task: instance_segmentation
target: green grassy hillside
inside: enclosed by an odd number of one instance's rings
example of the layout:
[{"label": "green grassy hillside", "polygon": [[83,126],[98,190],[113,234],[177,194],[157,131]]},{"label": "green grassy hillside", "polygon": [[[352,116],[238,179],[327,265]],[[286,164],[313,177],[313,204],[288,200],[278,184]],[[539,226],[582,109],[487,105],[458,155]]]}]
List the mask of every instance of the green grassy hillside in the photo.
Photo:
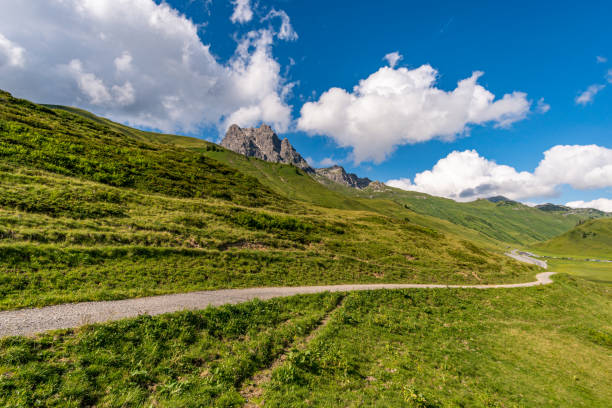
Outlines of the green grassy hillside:
[{"label": "green grassy hillside", "polygon": [[532,246],[540,252],[548,254],[579,256],[584,257],[599,257],[602,259],[612,260],[612,218],[602,218],[582,223],[569,231],[559,236],[542,243]]},{"label": "green grassy hillside", "polygon": [[105,125],[65,111],[50,109],[11,97],[8,93],[1,92],[0,97],[0,157],[3,163],[30,167],[119,187],[125,187],[177,197],[214,197],[253,206],[284,204],[284,200],[259,183],[255,178],[246,176],[201,154],[169,145],[142,142],[118,132]]},{"label": "green grassy hillside", "polygon": [[[0,302],[0,309],[87,300],[112,299],[213,288],[353,282],[505,282],[531,279],[536,270],[503,256],[501,249],[473,242],[449,228],[435,228],[445,222],[414,213],[390,201],[380,201],[374,206],[365,205],[362,199],[347,198],[335,208],[315,205],[295,199],[287,191],[273,186],[283,175],[302,180],[303,194],[315,194],[322,197],[340,197],[289,166],[266,164],[265,170],[278,169],[266,186],[257,179],[190,147],[144,141],[92,119],[60,109],[53,110],[2,94],[0,108]],[[212,144],[209,152],[218,153]]]},{"label": "green grassy hillside", "polygon": [[580,221],[603,215],[585,211],[550,212],[531,207],[515,202],[502,201],[495,203],[483,199],[465,203],[456,202],[452,200],[417,192],[406,191],[389,187],[384,192],[360,191],[353,191],[353,194],[390,199],[418,213],[440,218],[461,226],[475,230],[493,239],[516,245],[527,244],[548,239],[567,231],[573,227]]}]

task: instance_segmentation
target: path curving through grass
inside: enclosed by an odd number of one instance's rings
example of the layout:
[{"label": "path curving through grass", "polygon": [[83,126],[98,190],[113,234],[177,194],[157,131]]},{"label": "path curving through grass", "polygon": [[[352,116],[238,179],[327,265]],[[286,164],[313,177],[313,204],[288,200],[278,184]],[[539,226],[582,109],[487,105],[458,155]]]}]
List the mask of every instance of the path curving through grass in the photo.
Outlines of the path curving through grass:
[{"label": "path curving through grass", "polygon": [[511,284],[468,285],[416,284],[354,284],[315,286],[232,289],[196,292],[111,301],[73,303],[32,309],[25,309],[0,312],[0,337],[20,335],[32,335],[51,330],[72,328],[88,324],[105,322],[143,315],[156,315],[184,310],[196,310],[208,307],[245,302],[256,298],[263,300],[280,297],[327,292],[343,292],[388,289],[398,289],[417,288],[428,289],[451,288],[481,289],[516,288],[552,284],[550,277],[555,272],[544,272],[536,275],[536,281]]}]

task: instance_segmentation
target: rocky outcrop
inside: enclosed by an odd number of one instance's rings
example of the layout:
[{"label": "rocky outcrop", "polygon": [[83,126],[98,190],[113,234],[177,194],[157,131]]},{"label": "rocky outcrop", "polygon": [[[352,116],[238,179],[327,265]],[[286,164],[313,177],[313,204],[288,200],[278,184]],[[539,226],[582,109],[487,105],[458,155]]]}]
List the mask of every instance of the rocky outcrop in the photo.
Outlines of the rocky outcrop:
[{"label": "rocky outcrop", "polygon": [[263,124],[258,128],[241,128],[235,124],[230,126],[220,145],[237,153],[250,157],[255,157],[269,162],[291,164],[309,173],[320,182],[330,181],[353,188],[363,189],[369,186],[375,191],[383,191],[385,187],[381,182],[373,182],[367,178],[361,178],[352,173],[347,173],[343,167],[335,165],[327,168],[313,169],[294,148],[286,137],[281,141],[269,125]]},{"label": "rocky outcrop", "polygon": [[258,128],[241,128],[236,125],[230,126],[221,144],[224,147],[237,153],[250,157],[255,157],[269,162],[290,164],[304,170],[309,173],[314,173],[314,169],[310,166],[294,148],[286,138],[281,141],[270,126],[263,124]]},{"label": "rocky outcrop", "polygon": [[332,181],[336,183],[344,185],[350,187],[362,189],[367,187],[373,182],[367,178],[359,178],[356,174],[352,173],[347,173],[343,167],[336,165],[332,166],[332,167],[316,169],[315,172],[319,177],[323,177]]}]

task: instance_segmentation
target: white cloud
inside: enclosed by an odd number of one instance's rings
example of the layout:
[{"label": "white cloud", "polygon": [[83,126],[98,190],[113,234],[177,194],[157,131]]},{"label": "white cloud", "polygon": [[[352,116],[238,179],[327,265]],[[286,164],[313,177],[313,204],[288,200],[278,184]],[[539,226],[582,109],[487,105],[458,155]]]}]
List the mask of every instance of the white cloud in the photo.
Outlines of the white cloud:
[{"label": "white cloud", "polygon": [[130,53],[126,51],[119,57],[115,58],[114,62],[116,69],[118,73],[130,71],[132,68],[132,57]]},{"label": "white cloud", "polygon": [[596,59],[597,63],[605,63],[607,62],[607,58],[603,56],[596,56]]},{"label": "white cloud", "polygon": [[537,102],[536,108],[537,112],[542,114],[547,113],[550,109],[551,108],[549,104],[544,101],[544,98],[540,98]]},{"label": "white cloud", "polygon": [[395,52],[389,53],[385,55],[383,59],[386,60],[391,68],[394,68],[399,61],[403,59],[403,56],[396,51]]},{"label": "white cloud", "polygon": [[585,105],[592,102],[596,94],[600,92],[605,86],[600,84],[594,84],[590,86],[576,97],[575,102],[577,104]]},{"label": "white cloud", "polygon": [[253,16],[253,12],[251,7],[250,0],[231,0],[234,5],[234,9],[233,13],[229,19],[234,23],[245,23],[250,21]]},{"label": "white cloud", "polygon": [[[260,121],[266,121],[281,133],[291,124],[291,107],[287,105],[286,98],[292,86],[283,79],[280,65],[273,57],[272,50],[274,35],[268,30],[252,31],[239,38],[236,52],[226,64],[218,61],[198,35],[198,27],[166,3],[157,4],[152,0],[53,0],[12,1],[0,12],[0,25],[3,35],[0,41],[0,88],[12,92],[17,96],[40,102],[79,106],[121,122],[173,132],[195,132],[204,127],[218,127],[222,133],[230,120],[241,126],[255,125]],[[27,63],[18,69],[2,63],[7,46],[4,38],[11,38],[10,46],[27,50]],[[23,52],[21,57],[12,57],[12,65],[23,63]]]},{"label": "white cloud", "polygon": [[533,172],[519,171],[510,166],[498,164],[481,156],[474,149],[461,152],[455,151],[438,161],[432,169],[417,174],[412,182],[408,177],[388,181],[387,185],[407,190],[412,190],[449,198],[459,201],[469,201],[479,198],[502,195],[515,200],[533,197],[549,197],[557,195],[559,186],[567,185],[580,190],[604,188],[612,186],[612,149],[594,145],[558,145],[544,152],[544,158]]},{"label": "white cloud", "polygon": [[454,199],[458,201],[470,201],[477,198],[501,195],[511,199],[517,199],[525,197],[551,195],[555,190],[545,186],[539,186],[533,174],[526,172],[518,172],[510,166],[501,165],[482,157],[473,149],[461,152],[455,151],[439,161],[432,169],[416,174],[413,184],[409,179],[390,180],[386,184],[393,187],[422,192]]},{"label": "white cloud", "polygon": [[612,186],[612,149],[594,145],[558,145],[544,152],[544,158],[535,170],[535,174],[542,184],[567,184],[578,189],[594,189]]},{"label": "white cloud", "polygon": [[0,68],[6,65],[10,67],[23,67],[25,64],[25,49],[19,46],[7,38],[0,32]]},{"label": "white cloud", "polygon": [[606,76],[606,80],[610,83],[612,83],[612,69],[611,69],[607,71]]},{"label": "white cloud", "polygon": [[294,41],[298,39],[298,35],[293,28],[290,22],[290,18],[285,11],[272,9],[267,16],[261,20],[264,21],[270,19],[274,17],[279,17],[281,20],[281,26],[277,34],[280,39],[288,41]]},{"label": "white cloud", "polygon": [[579,201],[574,201],[566,203],[566,206],[576,208],[594,208],[606,212],[612,212],[612,199],[601,198],[586,202],[581,200]]},{"label": "white cloud", "polygon": [[329,135],[342,147],[353,147],[353,162],[358,163],[365,161],[381,162],[391,154],[396,146],[427,141],[435,138],[451,140],[460,134],[468,132],[470,124],[481,124],[492,122],[499,126],[507,126],[525,117],[529,110],[530,105],[524,93],[514,92],[496,100],[493,94],[476,83],[482,72],[476,72],[470,77],[460,81],[453,91],[444,91],[435,86],[437,71],[427,64],[415,69],[383,67],[359,83],[351,93],[339,88],[332,88],[322,94],[318,101],[303,104],[297,128],[311,134]]}]

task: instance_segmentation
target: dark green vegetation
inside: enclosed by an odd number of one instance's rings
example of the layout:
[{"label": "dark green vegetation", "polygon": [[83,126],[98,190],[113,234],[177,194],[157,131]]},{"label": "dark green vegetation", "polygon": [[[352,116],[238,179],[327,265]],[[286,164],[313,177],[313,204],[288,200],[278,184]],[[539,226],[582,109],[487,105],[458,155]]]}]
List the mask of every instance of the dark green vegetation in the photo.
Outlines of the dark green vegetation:
[{"label": "dark green vegetation", "polygon": [[[137,131],[80,111],[64,108],[55,110],[11,97],[4,92],[0,97],[0,309],[99,299],[112,299],[213,288],[358,282],[408,282],[489,283],[531,280],[537,268],[525,266],[503,256],[503,249],[495,244],[469,241],[478,234],[442,220],[417,214],[392,201],[353,198],[331,191],[293,167],[253,161],[225,152],[211,143]],[[310,195],[319,205],[301,201]],[[263,175],[256,177],[255,168],[260,168]],[[225,154],[228,164],[219,162]]]},{"label": "dark green vegetation", "polygon": [[564,234],[542,243],[534,245],[534,248],[543,253],[561,255],[571,255],[585,257],[597,257],[604,259],[612,260],[612,218],[603,218],[582,223]]},{"label": "dark green vegetation", "polygon": [[348,295],[343,307],[305,350],[291,353],[285,364],[276,369],[264,397],[267,407],[347,406],[380,407],[606,407],[612,406],[612,293],[609,287],[589,283],[563,274],[555,278],[555,283],[549,286],[512,290],[481,291],[467,290],[394,291],[355,293]]},{"label": "dark green vegetation", "polygon": [[[140,318],[41,335],[34,339],[10,338],[0,340],[0,405],[16,407],[53,406],[216,406],[221,407],[242,406],[243,400],[237,392],[249,378],[285,352],[287,359],[273,371],[271,381],[262,385],[266,406],[275,407],[465,407],[560,407],[609,407],[612,403],[612,292],[608,288],[562,274],[552,285],[531,288],[488,290],[415,290],[356,292],[347,295],[338,309],[339,294],[310,295],[160,316]],[[329,311],[331,320],[302,348],[293,350],[290,346],[302,342]]]},{"label": "dark green vegetation", "polygon": [[342,296],[335,294],[323,294],[305,297],[296,297],[264,302],[257,301],[196,312],[186,312],[164,315],[160,317],[141,317],[103,325],[88,326],[75,331],[64,331],[40,336],[36,339],[10,338],[0,340],[0,405],[14,407],[72,407],[95,406],[129,407],[150,406],[178,407],[241,406],[242,397],[238,393],[241,384],[259,370],[267,366],[297,338],[304,337],[318,325],[328,311],[334,309]]}]

